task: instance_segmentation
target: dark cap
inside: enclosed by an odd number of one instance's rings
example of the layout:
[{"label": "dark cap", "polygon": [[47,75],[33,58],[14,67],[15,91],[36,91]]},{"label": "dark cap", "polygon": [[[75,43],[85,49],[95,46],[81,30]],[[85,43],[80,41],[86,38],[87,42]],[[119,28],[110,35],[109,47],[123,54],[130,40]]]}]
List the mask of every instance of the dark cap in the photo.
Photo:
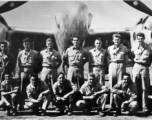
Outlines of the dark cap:
[{"label": "dark cap", "polygon": [[30,42],[29,38],[25,38],[24,40],[23,38],[23,42]]},{"label": "dark cap", "polygon": [[6,41],[0,41],[0,44],[5,44],[7,46],[8,45]]},{"label": "dark cap", "polygon": [[46,42],[52,42],[54,41],[50,38],[48,38],[47,37]]},{"label": "dark cap", "polygon": [[121,38],[121,35],[118,33],[116,33],[111,36],[114,37]]},{"label": "dark cap", "polygon": [[138,32],[136,36],[139,36],[145,38],[145,34],[141,32],[139,32],[139,34]]}]

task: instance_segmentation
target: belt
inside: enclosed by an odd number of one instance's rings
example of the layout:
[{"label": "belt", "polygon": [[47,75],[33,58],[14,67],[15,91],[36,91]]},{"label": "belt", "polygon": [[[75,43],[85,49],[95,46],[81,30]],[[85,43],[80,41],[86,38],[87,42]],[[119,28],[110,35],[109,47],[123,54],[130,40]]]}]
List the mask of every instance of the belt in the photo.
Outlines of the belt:
[{"label": "belt", "polygon": [[106,66],[104,65],[89,65],[92,67],[96,67],[100,68]]},{"label": "belt", "polygon": [[43,66],[43,68],[55,69],[56,69],[56,67],[48,66]]},{"label": "belt", "polygon": [[109,63],[124,63],[124,61],[112,61]]},{"label": "belt", "polygon": [[69,65],[72,67],[78,68],[82,68],[82,66],[74,65]]},{"label": "belt", "polygon": [[21,68],[33,68],[33,66],[21,66]]}]

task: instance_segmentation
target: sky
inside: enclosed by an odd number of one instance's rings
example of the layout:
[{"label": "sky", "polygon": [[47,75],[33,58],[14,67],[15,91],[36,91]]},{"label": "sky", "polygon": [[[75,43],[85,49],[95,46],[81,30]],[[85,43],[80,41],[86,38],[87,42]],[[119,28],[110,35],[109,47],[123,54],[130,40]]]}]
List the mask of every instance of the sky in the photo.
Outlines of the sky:
[{"label": "sky", "polygon": [[[22,28],[42,29],[46,29],[51,30],[56,29],[55,16],[55,14],[59,12],[65,4],[69,3],[65,1],[29,1],[23,5],[11,11],[1,14],[4,17],[10,27],[11,26]],[[93,17],[90,29],[106,29],[121,28],[130,27],[132,26],[145,14],[131,7],[122,1],[114,1],[110,0],[112,1],[81,1],[87,5],[89,12],[93,14]],[[148,6],[152,9],[152,1],[144,1],[146,0],[142,1]],[[1,5],[5,2],[0,2],[0,6]]]}]

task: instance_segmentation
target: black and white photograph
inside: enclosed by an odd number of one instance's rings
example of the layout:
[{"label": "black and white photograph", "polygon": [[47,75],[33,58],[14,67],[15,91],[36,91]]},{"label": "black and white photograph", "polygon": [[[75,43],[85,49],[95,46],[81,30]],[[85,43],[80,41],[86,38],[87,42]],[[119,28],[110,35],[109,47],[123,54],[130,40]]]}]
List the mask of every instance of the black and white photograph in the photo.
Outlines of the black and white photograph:
[{"label": "black and white photograph", "polygon": [[90,0],[80,0],[58,1],[52,0],[46,1],[32,0],[10,1],[2,0],[0,3],[0,120],[70,120],[134,120],[152,120],[152,61],[152,0],[100,0],[96,1]]}]

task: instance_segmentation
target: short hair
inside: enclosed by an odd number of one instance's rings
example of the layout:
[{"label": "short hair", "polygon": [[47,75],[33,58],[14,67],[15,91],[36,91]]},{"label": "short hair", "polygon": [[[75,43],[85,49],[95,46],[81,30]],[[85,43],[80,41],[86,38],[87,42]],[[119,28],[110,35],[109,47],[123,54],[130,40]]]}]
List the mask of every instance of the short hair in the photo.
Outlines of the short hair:
[{"label": "short hair", "polygon": [[88,72],[88,77],[93,77],[94,80],[95,78],[95,74],[91,72],[89,74]]},{"label": "short hair", "polygon": [[47,38],[46,40],[46,44],[48,42],[52,42],[54,41],[50,38]]},{"label": "short hair", "polygon": [[123,73],[122,77],[123,75],[123,77],[126,76],[128,76],[131,80],[131,77],[129,73]]},{"label": "short hair", "polygon": [[6,72],[4,76],[9,76],[11,75],[7,73]]},{"label": "short hair", "polygon": [[1,40],[0,45],[3,44],[7,46],[8,45],[6,41],[2,41]]},{"label": "short hair", "polygon": [[38,74],[34,73],[32,73],[30,78],[33,77],[35,77],[38,81]]},{"label": "short hair", "polygon": [[97,40],[102,42],[101,38],[98,37],[94,40],[96,41]]},{"label": "short hair", "polygon": [[57,78],[62,74],[65,78],[65,76],[64,72],[60,72],[57,74]]},{"label": "short hair", "polygon": [[24,40],[23,38],[23,44],[25,42],[29,42],[30,44],[30,42],[29,38],[25,38]]},{"label": "short hair", "polygon": [[136,37],[139,37],[137,36],[144,38],[145,40],[145,34],[141,32],[140,32],[138,33],[137,33]]},{"label": "short hair", "polygon": [[113,39],[115,36],[117,38],[121,38],[121,35],[118,33],[116,33],[112,35]]}]

